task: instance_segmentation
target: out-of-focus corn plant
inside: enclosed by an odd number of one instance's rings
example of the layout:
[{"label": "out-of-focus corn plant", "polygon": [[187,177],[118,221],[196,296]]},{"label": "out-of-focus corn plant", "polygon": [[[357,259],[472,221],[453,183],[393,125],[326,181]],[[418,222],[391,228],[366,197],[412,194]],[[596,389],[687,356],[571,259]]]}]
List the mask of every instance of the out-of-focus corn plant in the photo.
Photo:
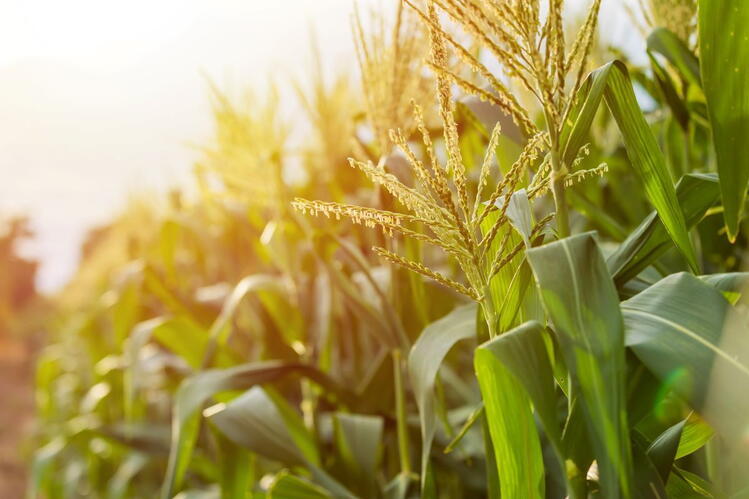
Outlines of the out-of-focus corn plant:
[{"label": "out-of-focus corn plant", "polygon": [[50,344],[39,359],[37,378],[39,433],[29,492],[30,497],[480,497],[537,498],[742,497],[746,492],[749,369],[743,273],[737,272],[745,244],[742,213],[749,173],[741,132],[749,121],[749,100],[746,96],[749,8],[724,0],[699,1],[699,54],[694,49],[694,26],[681,26],[662,1],[644,5],[651,68],[637,68],[617,59],[594,70],[597,17],[607,4],[592,0],[576,33],[568,31],[563,0],[407,0],[392,12],[354,15],[352,24],[363,88],[355,90],[348,75],[325,75],[320,63],[296,88],[309,128],[301,145],[290,146],[288,125],[281,120],[279,93],[256,94],[239,104],[214,89],[215,141],[204,148],[196,169],[197,195],[175,192],[161,201],[133,202],[121,217],[91,234],[78,273],[60,298]]}]

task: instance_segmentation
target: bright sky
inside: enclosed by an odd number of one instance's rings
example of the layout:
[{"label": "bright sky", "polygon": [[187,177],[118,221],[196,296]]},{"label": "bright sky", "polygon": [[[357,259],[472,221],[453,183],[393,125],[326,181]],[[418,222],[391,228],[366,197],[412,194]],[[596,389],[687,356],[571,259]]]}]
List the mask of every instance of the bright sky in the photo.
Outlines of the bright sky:
[{"label": "bright sky", "polygon": [[[229,91],[237,92],[248,86],[264,84],[269,77],[301,76],[309,60],[309,27],[314,25],[324,59],[333,67],[354,67],[349,21],[353,0],[8,0],[4,0],[0,25],[0,215],[16,212],[30,213],[39,237],[28,250],[43,260],[39,284],[46,290],[58,289],[75,269],[80,242],[88,227],[108,220],[124,203],[129,193],[173,185],[186,179],[197,154],[186,144],[205,141],[212,130],[204,74]],[[605,32],[618,39],[629,36],[629,28],[618,9],[620,0],[603,0],[615,9],[603,20]],[[389,0],[362,0],[363,4],[379,2],[390,6]]]}]

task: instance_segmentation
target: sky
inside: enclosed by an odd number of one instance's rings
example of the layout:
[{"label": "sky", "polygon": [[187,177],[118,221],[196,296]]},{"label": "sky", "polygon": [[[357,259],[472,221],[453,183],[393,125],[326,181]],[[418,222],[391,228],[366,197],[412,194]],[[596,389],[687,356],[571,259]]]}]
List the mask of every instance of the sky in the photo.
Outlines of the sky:
[{"label": "sky", "polygon": [[[210,140],[212,126],[206,77],[231,94],[266,84],[269,78],[280,80],[302,76],[310,63],[310,32],[313,28],[327,68],[355,68],[349,20],[354,0],[38,0],[4,0],[0,22],[0,217],[20,212],[30,215],[37,236],[23,251],[43,260],[38,283],[44,291],[58,290],[75,271],[81,242],[87,230],[112,218],[134,192],[163,189],[186,182],[198,154],[193,146]],[[604,0],[603,33],[621,41],[636,37],[621,10],[621,0]],[[360,0],[360,4],[392,5],[390,0]]]}]

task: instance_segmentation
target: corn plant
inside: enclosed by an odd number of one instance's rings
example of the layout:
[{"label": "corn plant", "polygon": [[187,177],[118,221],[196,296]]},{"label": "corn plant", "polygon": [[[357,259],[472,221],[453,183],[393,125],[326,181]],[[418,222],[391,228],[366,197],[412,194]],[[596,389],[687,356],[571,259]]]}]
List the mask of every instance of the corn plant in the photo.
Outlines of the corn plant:
[{"label": "corn plant", "polygon": [[[748,7],[726,0],[690,2],[643,2],[649,69],[614,60],[595,68],[597,19],[606,2],[592,0],[576,34],[570,31],[563,0],[404,0],[391,12],[355,13],[353,27],[362,83],[361,98],[344,75],[329,79],[317,64],[312,80],[295,86],[313,132],[299,150],[287,146],[288,126],[278,118],[278,94],[254,94],[243,107],[214,89],[217,134],[196,167],[197,196],[175,193],[161,203],[135,203],[119,219],[91,234],[80,270],[58,302],[52,340],[37,364],[39,444],[32,467],[29,497],[499,497],[642,498],[743,497],[747,496],[749,353],[742,253],[745,247],[743,214],[749,170],[742,140],[749,113],[746,87]],[[303,168],[302,181],[292,182],[282,174],[292,165]]]}]

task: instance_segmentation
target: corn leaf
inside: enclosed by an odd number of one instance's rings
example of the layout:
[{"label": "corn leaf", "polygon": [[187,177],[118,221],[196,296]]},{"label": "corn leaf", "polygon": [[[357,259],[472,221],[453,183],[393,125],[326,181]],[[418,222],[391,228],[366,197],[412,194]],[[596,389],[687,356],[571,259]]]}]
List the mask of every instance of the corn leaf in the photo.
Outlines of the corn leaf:
[{"label": "corn leaf", "polygon": [[707,442],[714,434],[714,430],[698,416],[694,412],[686,418],[684,428],[682,432],[675,458],[679,459],[695,452],[704,446]]},{"label": "corn leaf", "polygon": [[617,293],[597,245],[590,232],[567,238],[541,247],[528,250],[526,254],[534,273],[542,300],[553,325],[574,387],[574,392],[579,394],[599,468],[602,491],[606,497],[631,497],[630,482],[632,467],[626,418],[624,411],[624,341],[623,326]]},{"label": "corn leaf", "polygon": [[[619,246],[607,259],[607,265],[616,283],[620,286],[633,278],[671,247],[669,237],[662,222],[658,217],[657,213],[653,212],[641,222]],[[716,175],[696,174],[686,174],[677,185],[677,194],[679,203],[688,227],[693,227],[702,219],[706,211],[719,199],[719,189]]]},{"label": "corn leaf", "polygon": [[290,474],[285,470],[277,475],[268,490],[267,498],[272,499],[296,499],[300,498],[311,499],[332,499],[333,496],[327,491],[319,486],[309,481]]},{"label": "corn leaf", "polygon": [[408,358],[408,372],[418,408],[422,435],[421,482],[423,487],[426,479],[432,443],[436,432],[437,418],[435,403],[434,388],[436,376],[445,357],[451,348],[459,341],[475,337],[476,333],[476,318],[477,312],[475,304],[470,304],[456,309],[444,317],[426,327],[412,348]]},{"label": "corn leaf", "polygon": [[648,448],[646,454],[656,468],[663,482],[667,483],[680,443],[684,428],[687,420],[683,420],[667,429],[652,442]]},{"label": "corn leaf", "polygon": [[566,164],[571,164],[579,149],[583,145],[600,102],[604,98],[622,134],[626,150],[635,171],[644,185],[646,194],[661,219],[668,234],[685,257],[693,270],[697,271],[697,261],[689,238],[685,220],[679,206],[676,194],[665,159],[659,148],[655,137],[644,118],[637,102],[626,66],[620,61],[613,61],[594,71],[587,79],[581,90],[581,96],[571,113],[562,135],[563,158]]},{"label": "corn leaf", "polygon": [[535,408],[550,440],[557,451],[561,461],[561,434],[557,420],[553,375],[543,336],[544,326],[532,320],[479,346],[476,351],[474,361],[478,379],[481,389],[492,442],[494,447],[502,495],[510,497],[544,497],[544,467],[539,438],[530,404]]},{"label": "corn leaf", "polygon": [[711,125],[719,175],[725,222],[729,239],[735,241],[743,213],[749,179],[749,94],[749,26],[749,2],[729,0],[699,0],[700,65],[703,85]]},{"label": "corn leaf", "polygon": [[259,386],[254,386],[227,404],[220,404],[206,409],[205,415],[224,435],[236,444],[271,459],[290,465],[304,465],[310,470],[315,480],[335,497],[354,497],[349,491],[319,467],[319,460],[313,436],[306,430],[300,416],[294,412],[294,418],[290,412],[291,408],[286,405],[279,406],[279,402],[286,404],[278,394],[271,395]]},{"label": "corn leaf", "polygon": [[748,338],[743,333],[736,339],[724,334],[724,323],[731,307],[719,291],[688,274],[682,273],[665,278],[621,305],[625,323],[627,344],[644,364],[660,379],[683,397],[719,431],[734,434],[736,427],[744,425],[749,411],[749,402],[743,395],[749,388],[749,363],[746,358]]},{"label": "corn leaf", "polygon": [[310,366],[272,361],[241,365],[229,369],[204,371],[184,380],[181,384],[175,396],[172,420],[172,443],[167,471],[165,475],[162,490],[162,497],[166,499],[171,498],[180,487],[196,440],[200,422],[200,416],[198,412],[206,402],[216,394],[224,391],[246,389],[254,385],[272,381],[293,372],[298,372],[325,385],[331,386],[331,382],[321,373]]},{"label": "corn leaf", "polygon": [[343,461],[349,478],[346,483],[354,485],[353,490],[367,496],[375,493],[375,478],[381,449],[380,444],[382,440],[384,421],[382,417],[376,416],[355,414],[337,413],[333,419],[336,445],[337,450]]},{"label": "corn leaf", "polygon": [[658,53],[667,59],[670,64],[678,70],[681,76],[694,85],[701,86],[700,69],[699,61],[696,56],[682,40],[670,30],[662,27],[658,27],[653,30],[647,39],[647,48],[649,52]]}]

